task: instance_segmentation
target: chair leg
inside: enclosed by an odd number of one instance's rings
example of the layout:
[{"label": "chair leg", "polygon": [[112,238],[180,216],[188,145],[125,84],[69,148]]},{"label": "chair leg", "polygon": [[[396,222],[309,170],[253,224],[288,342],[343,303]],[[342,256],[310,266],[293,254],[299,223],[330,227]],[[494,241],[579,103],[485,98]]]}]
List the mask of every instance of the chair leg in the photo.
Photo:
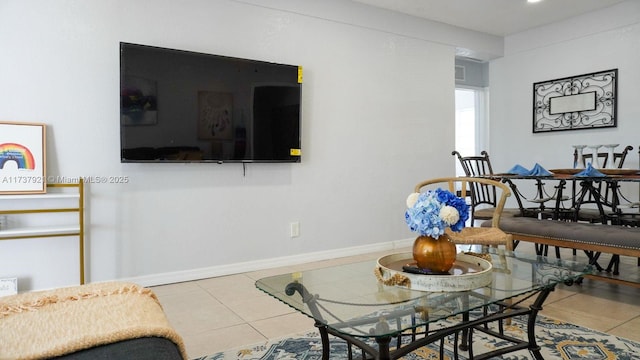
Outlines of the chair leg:
[{"label": "chair leg", "polygon": [[548,252],[548,245],[539,244],[535,243],[534,245],[535,247],[536,255],[545,256],[547,256]]},{"label": "chair leg", "polygon": [[604,270],[601,265],[597,261],[601,254],[602,253],[598,252],[584,250],[584,252],[587,256],[589,260],[589,264],[595,266],[598,271],[600,271]]},{"label": "chair leg", "polygon": [[619,275],[619,269],[620,259],[619,255],[613,255],[609,262],[609,263],[606,269],[607,272],[611,272],[613,269],[613,275]]},{"label": "chair leg", "polygon": [[[511,251],[513,251],[515,247],[515,246],[512,234],[508,234],[507,237],[506,245],[505,246],[506,250]],[[638,264],[640,265],[640,257],[638,260]]]},{"label": "chair leg", "polygon": [[[497,247],[499,258],[503,267],[506,268],[507,266],[507,260],[505,255],[505,251],[513,251],[514,245],[513,236],[510,234],[508,234],[507,239],[507,241],[505,245],[505,249],[504,251],[499,247]],[[504,302],[508,305],[506,306],[510,306],[514,303],[512,299],[509,299]],[[507,318],[504,323],[508,326],[512,324],[511,318]],[[509,308],[504,311],[509,312]],[[640,257],[639,260],[640,262]]]}]

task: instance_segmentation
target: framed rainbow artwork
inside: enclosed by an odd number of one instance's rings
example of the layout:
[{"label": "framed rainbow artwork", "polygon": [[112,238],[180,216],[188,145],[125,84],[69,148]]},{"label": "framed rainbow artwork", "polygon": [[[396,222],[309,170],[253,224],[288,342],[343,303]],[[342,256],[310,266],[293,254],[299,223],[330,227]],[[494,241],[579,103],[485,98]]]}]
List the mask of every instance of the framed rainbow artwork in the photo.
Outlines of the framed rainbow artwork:
[{"label": "framed rainbow artwork", "polygon": [[42,193],[46,192],[45,132],[45,125],[36,123],[0,122],[0,194],[9,194]]}]

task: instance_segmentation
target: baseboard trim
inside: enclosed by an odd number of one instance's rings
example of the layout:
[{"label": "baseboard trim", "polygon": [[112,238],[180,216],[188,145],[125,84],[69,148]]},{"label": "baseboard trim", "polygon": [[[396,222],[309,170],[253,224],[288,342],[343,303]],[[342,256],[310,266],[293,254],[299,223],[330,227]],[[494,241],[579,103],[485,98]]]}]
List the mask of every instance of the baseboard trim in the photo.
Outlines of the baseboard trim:
[{"label": "baseboard trim", "polygon": [[388,242],[354,247],[335,249],[317,252],[306,253],[289,256],[266,259],[254,261],[180,271],[133,277],[120,279],[120,281],[132,282],[146,287],[163,285],[229,275],[247,272],[300,264],[363,254],[375,252],[392,250],[410,246],[416,238],[411,238]]}]

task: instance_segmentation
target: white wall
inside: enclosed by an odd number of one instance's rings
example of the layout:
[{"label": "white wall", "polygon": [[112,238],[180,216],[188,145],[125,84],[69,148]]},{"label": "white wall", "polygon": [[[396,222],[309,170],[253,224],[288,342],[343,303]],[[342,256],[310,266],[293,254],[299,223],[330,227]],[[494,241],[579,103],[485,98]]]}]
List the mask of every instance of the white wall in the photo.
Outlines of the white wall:
[{"label": "white wall", "polygon": [[[413,238],[403,222],[405,197],[420,179],[453,174],[454,102],[454,43],[475,44],[483,54],[502,51],[495,38],[395,14],[379,21],[386,12],[343,1],[244,1],[216,0],[162,1],[3,0],[0,4],[0,120],[47,123],[48,175],[64,176],[128,176],[128,184],[87,184],[87,280],[131,279],[147,285],[190,279],[391,247],[398,240]],[[304,65],[302,162],[298,164],[248,164],[245,175],[241,164],[120,164],[119,155],[119,45],[122,41],[293,64]],[[0,246],[0,276],[20,277],[22,290],[47,288],[77,283],[75,241],[56,240],[1,241]],[[289,238],[289,222],[300,221],[300,238]]]},{"label": "white wall", "polygon": [[[543,27],[505,38],[505,57],[490,62],[491,112],[490,154],[495,172],[504,172],[517,163],[529,168],[537,162],[548,169],[559,168],[571,168],[573,164],[573,144],[603,144],[620,143],[619,152],[625,145],[632,145],[634,149],[625,161],[625,167],[638,168],[638,146],[640,142],[640,106],[639,97],[640,69],[637,62],[640,57],[640,1],[628,1],[601,11],[574,18],[569,21]],[[533,83],[553,79],[612,69],[618,68],[618,81],[617,128],[609,128],[532,134]]]}]

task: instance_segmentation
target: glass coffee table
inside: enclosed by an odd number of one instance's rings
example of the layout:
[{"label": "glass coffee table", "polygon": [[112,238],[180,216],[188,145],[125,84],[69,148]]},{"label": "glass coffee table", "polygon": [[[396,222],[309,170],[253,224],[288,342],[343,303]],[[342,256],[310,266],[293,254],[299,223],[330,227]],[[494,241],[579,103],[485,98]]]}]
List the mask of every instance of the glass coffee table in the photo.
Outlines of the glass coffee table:
[{"label": "glass coffee table", "polygon": [[[442,359],[444,338],[454,336],[454,358],[458,357],[458,350],[467,351],[470,359],[485,359],[527,348],[536,359],[543,359],[535,338],[536,316],[550,292],[560,283],[571,284],[582,281],[582,276],[592,272],[592,266],[584,263],[532,255],[509,252],[500,254],[492,253],[492,280],[489,285],[468,291],[454,292],[432,292],[412,290],[404,286],[382,284],[374,271],[379,265],[375,260],[291,273],[263,278],[256,282],[256,287],[315,320],[315,326],[319,329],[323,346],[323,359],[330,359],[329,334],[345,340],[348,344],[349,358],[354,347],[367,359],[397,359],[421,347],[439,341]],[[473,334],[476,330],[507,341],[509,345],[483,354],[474,355],[472,346]],[[515,316],[525,316],[527,320],[526,339],[517,339],[505,334],[503,324]]]}]

